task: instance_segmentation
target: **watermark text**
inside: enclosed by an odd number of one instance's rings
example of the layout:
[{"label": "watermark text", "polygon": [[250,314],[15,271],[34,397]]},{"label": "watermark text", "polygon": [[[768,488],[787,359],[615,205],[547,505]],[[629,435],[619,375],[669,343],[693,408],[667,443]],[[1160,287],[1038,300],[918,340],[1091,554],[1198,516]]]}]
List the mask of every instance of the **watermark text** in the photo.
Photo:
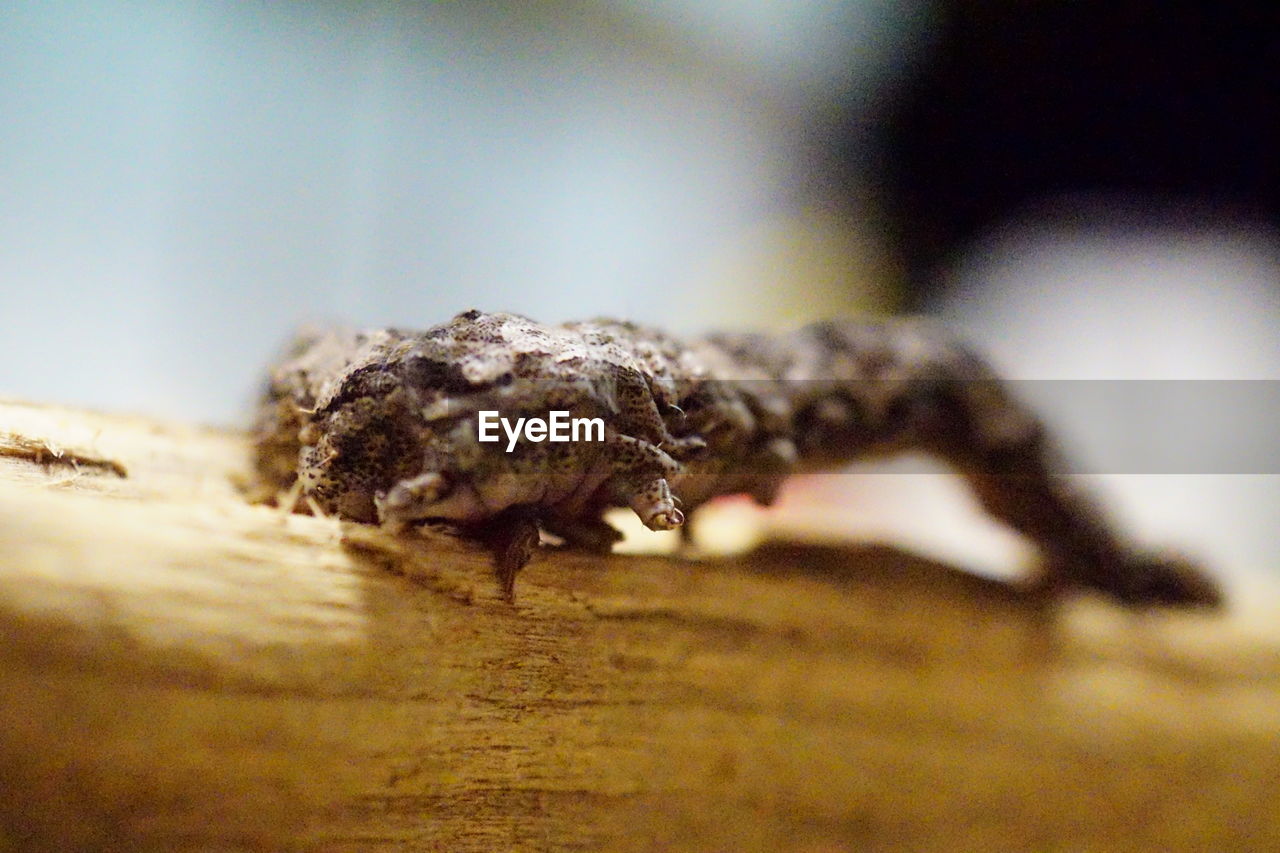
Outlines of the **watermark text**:
[{"label": "watermark text", "polygon": [[485,410],[478,413],[478,440],[482,442],[497,442],[501,440],[499,428],[504,432],[508,440],[506,452],[512,453],[522,434],[526,440],[533,442],[604,441],[604,422],[602,418],[572,418],[566,410],[551,410],[546,419],[538,417],[522,417],[515,419],[514,424],[495,410]]}]

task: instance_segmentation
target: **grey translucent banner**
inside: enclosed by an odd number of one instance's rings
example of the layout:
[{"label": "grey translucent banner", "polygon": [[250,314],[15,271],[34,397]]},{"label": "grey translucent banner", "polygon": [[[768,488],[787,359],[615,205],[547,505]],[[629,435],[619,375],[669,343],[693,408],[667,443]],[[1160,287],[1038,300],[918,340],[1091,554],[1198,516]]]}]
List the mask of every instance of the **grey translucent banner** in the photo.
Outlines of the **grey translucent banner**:
[{"label": "grey translucent banner", "polygon": [[1027,380],[1003,383],[1010,393],[1044,420],[1063,452],[1071,473],[1164,474],[1280,474],[1280,380]]},{"label": "grey translucent banner", "polygon": [[[952,439],[963,444],[970,433],[964,422],[999,421],[1003,414],[1030,412],[1044,423],[1066,474],[1280,474],[1280,380],[1030,380],[995,382],[989,379],[962,380],[944,376],[910,381],[725,380],[651,386],[663,419],[677,438],[697,435],[701,425],[730,419],[734,407],[751,413],[745,422],[771,423],[774,436],[789,429],[802,454],[857,458],[859,448],[873,448],[899,425],[905,435],[926,421],[936,433],[956,423]],[[515,421],[517,417],[546,418],[551,410],[567,408],[575,415],[600,414],[612,429],[626,431],[625,422],[637,429],[638,416],[606,411],[601,401],[618,399],[610,383],[584,378],[577,382],[521,382],[467,387],[473,394],[448,396],[430,418],[468,417],[486,409]],[[768,439],[748,428],[734,439],[734,465],[757,465],[761,457],[746,450]],[[944,470],[944,465],[923,464],[889,469],[906,472]],[[511,449],[518,455],[535,449],[523,436]],[[507,446],[508,437],[494,426],[491,431]],[[1019,464],[999,472],[1019,471]]]}]

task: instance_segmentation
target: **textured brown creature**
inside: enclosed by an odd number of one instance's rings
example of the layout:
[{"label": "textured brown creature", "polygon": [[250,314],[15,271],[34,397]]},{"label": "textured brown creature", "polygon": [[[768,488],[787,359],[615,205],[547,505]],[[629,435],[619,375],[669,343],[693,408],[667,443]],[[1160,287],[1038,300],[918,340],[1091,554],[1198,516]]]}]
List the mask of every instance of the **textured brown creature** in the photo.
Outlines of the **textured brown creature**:
[{"label": "textured brown creature", "polygon": [[[747,493],[766,505],[791,473],[830,469],[870,455],[913,449],[932,453],[964,476],[987,511],[1037,543],[1044,557],[1044,579],[1052,585],[1093,587],[1127,604],[1218,605],[1222,599],[1216,583],[1182,560],[1140,554],[1122,541],[1091,502],[1071,488],[1039,422],[1014,399],[985,364],[944,332],[921,320],[816,323],[784,336],[723,335],[685,341],[636,324],[603,320],[550,327],[512,314],[468,312],[426,331],[333,332],[302,337],[271,375],[256,427],[258,472],[272,489],[299,489],[309,504],[341,517],[403,530],[426,520],[450,522],[492,543],[504,592],[511,598],[516,574],[537,547],[540,527],[574,545],[607,552],[620,535],[601,518],[609,507],[630,506],[650,529],[678,529],[689,511],[718,495]],[[547,418],[552,410],[604,421],[603,440],[585,441],[481,441],[478,423],[481,411],[496,411],[506,418]]]}]

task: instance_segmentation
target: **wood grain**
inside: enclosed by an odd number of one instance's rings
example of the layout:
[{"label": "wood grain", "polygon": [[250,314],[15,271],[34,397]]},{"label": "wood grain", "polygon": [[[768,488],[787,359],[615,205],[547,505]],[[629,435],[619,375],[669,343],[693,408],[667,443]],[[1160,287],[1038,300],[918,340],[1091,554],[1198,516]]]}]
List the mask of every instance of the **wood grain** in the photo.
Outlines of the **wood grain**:
[{"label": "wood grain", "polygon": [[886,546],[767,544],[745,555],[692,560],[670,555],[593,557],[545,549],[521,576],[516,605],[501,602],[486,555],[441,531],[399,540],[376,530],[247,504],[237,486],[247,460],[246,438],[232,433],[20,403],[0,403],[0,756],[0,850],[477,850],[1280,849],[1280,621],[1247,624],[1227,615],[1133,614],[1087,598],[1053,605]]}]

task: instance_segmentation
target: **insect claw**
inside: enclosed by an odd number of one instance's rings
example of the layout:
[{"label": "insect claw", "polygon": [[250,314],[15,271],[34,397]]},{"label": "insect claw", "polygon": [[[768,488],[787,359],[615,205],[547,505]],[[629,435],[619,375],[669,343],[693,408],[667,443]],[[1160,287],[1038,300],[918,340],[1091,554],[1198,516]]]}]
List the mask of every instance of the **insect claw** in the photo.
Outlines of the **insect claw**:
[{"label": "insect claw", "polygon": [[485,526],[482,535],[487,539],[493,553],[495,570],[502,598],[511,605],[515,603],[515,582],[517,574],[529,562],[539,545],[540,537],[539,527],[535,517],[524,508],[517,508],[499,516]]}]

